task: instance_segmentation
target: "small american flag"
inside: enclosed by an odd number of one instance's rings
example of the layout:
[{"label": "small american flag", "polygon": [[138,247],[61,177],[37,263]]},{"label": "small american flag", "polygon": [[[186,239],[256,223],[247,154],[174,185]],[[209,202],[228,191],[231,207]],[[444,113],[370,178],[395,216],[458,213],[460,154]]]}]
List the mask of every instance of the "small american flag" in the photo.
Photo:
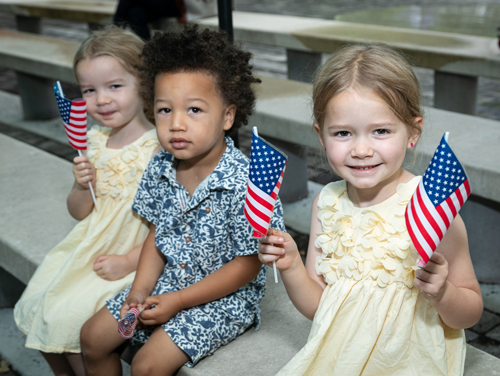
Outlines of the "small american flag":
[{"label": "small american flag", "polygon": [[269,227],[274,208],[283,178],[287,161],[287,156],[260,137],[258,135],[256,126],[254,127],[251,145],[250,167],[244,211],[247,219],[250,223],[254,230],[253,237],[260,237],[265,236]]},{"label": "small american flag", "polygon": [[419,266],[425,266],[447,231],[455,217],[471,193],[469,183],[464,169],[448,144],[448,131],[443,137],[412,198],[408,204],[405,214],[407,228],[414,245],[420,255]]},{"label": "small american flag", "polygon": [[87,123],[86,100],[77,100],[71,101],[65,98],[59,81],[57,81],[53,86],[60,113],[62,118],[69,143],[74,148],[78,150],[86,150],[87,146]]}]

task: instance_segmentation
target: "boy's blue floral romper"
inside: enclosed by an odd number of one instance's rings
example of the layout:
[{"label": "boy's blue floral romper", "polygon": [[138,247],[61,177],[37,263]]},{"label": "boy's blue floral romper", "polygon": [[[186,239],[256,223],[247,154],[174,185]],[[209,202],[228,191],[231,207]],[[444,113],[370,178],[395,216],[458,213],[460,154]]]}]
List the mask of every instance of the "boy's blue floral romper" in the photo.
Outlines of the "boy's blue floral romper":
[{"label": "boy's blue floral romper", "polygon": [[[192,197],[176,180],[175,160],[165,150],[157,154],[150,162],[144,174],[133,204],[133,210],[156,226],[155,240],[157,246],[166,258],[166,265],[152,293],[156,295],[183,289],[201,280],[238,256],[257,254],[258,241],[252,237],[253,232],[243,212],[249,165],[248,158],[235,148],[232,140],[226,136],[227,148],[215,170],[199,185]],[[186,363],[190,368],[205,356],[210,355],[222,345],[229,343],[253,324],[257,330],[260,323],[260,303],[265,293],[267,267],[263,266],[258,276],[250,283],[224,298],[182,311],[162,326],[165,331],[172,339],[192,360]],[[105,303],[113,315],[118,321],[120,310],[130,291],[130,286]],[[284,231],[282,208],[279,200],[276,204],[271,226]],[[143,330],[137,330],[131,341],[145,343],[154,328],[150,327]]]}]

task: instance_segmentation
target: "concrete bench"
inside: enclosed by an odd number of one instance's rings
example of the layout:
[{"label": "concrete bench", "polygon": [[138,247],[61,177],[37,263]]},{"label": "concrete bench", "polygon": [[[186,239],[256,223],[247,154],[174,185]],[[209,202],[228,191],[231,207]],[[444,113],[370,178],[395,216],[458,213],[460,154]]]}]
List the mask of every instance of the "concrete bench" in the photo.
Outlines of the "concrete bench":
[{"label": "concrete bench", "polygon": [[[46,253],[69,232],[76,222],[69,216],[65,204],[65,200],[73,181],[70,163],[21,142],[0,134],[0,160],[11,162],[0,164],[0,175],[2,182],[0,193],[0,267],[22,282],[26,284]],[[311,323],[296,311],[289,300],[282,284],[273,284],[271,274],[268,280],[268,291],[262,303],[262,326],[258,332],[249,330],[229,345],[221,348],[214,355],[203,360],[194,368],[183,367],[179,372],[178,376],[220,376],[239,375],[256,376],[273,375],[305,344]],[[468,345],[465,373],[466,376],[500,375],[500,360],[480,350]],[[2,345],[2,351],[7,361],[13,362],[18,359]],[[21,371],[27,365],[13,363],[14,367]],[[2,290],[9,289],[8,285],[1,285]]]},{"label": "concrete bench", "polygon": [[[435,82],[434,89],[435,107],[467,114],[475,114],[476,110],[478,77],[500,78],[500,52],[495,38],[489,38],[449,33],[361,24],[302,17],[275,15],[233,11],[233,24],[235,40],[245,42],[285,48],[287,52],[288,78],[296,80],[310,82],[317,67],[321,65],[322,53],[333,53],[340,47],[348,43],[365,42],[383,42],[399,49],[409,56],[414,66],[435,70]],[[49,17],[85,21],[95,25],[110,19],[116,6],[114,1],[87,2],[81,1],[73,4],[56,1],[19,1],[0,2],[0,11],[15,14],[18,20],[18,26],[20,31],[40,32],[40,17]],[[213,28],[218,28],[218,17],[209,17],[195,21],[202,25]],[[183,27],[174,22],[165,22],[162,28],[178,28]]]},{"label": "concrete bench", "polygon": [[110,23],[116,9],[117,1],[112,0],[96,1],[88,1],[82,0],[69,2],[57,1],[16,0],[12,1],[4,1],[0,2],[0,12],[7,13],[15,15],[18,30],[33,33],[41,34],[41,24],[42,18],[50,18],[84,22],[88,23],[90,29],[94,29],[105,23]]}]

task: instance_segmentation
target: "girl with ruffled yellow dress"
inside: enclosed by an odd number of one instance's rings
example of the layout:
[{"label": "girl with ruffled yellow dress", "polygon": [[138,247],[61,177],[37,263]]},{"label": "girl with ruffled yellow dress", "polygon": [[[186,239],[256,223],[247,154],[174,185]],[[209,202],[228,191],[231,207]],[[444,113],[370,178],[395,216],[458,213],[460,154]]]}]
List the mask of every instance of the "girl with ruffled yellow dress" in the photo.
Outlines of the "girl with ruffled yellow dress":
[{"label": "girl with ruffled yellow dress", "polygon": [[[56,375],[84,375],[80,344],[80,330],[85,321],[101,308],[107,300],[132,283],[143,243],[149,231],[149,223],[132,211],[132,203],[147,164],[159,147],[156,131],[143,112],[142,101],[138,94],[138,66],[143,45],[142,39],[117,27],[93,33],[81,46],[74,59],[74,69],[87,105],[88,114],[105,127],[95,125],[88,133],[88,156],[75,157],[73,167],[75,182],[67,201],[70,214],[80,221],[61,243],[49,252],[33,276],[14,310],[14,317],[17,325],[27,336],[26,347],[40,350]],[[89,182],[93,185],[96,196],[95,208],[89,189]]]},{"label": "girl with ruffled yellow dress", "polygon": [[429,262],[422,270],[416,266],[417,252],[406,229],[405,210],[421,178],[401,168],[407,151],[415,146],[421,133],[423,122],[419,104],[419,84],[411,68],[399,54],[384,45],[356,45],[344,48],[328,60],[316,79],[313,90],[315,127],[331,168],[342,180],[326,185],[314,200],[311,219],[311,234],[305,268],[293,239],[287,234],[273,229],[259,243],[259,257],[266,265],[276,261],[289,297],[300,312],[314,321],[307,343],[277,375],[359,376],[398,375],[458,376],[463,374],[466,347],[463,329],[474,325],[480,318],[483,306],[479,287],[470,258],[465,227],[458,215]]}]

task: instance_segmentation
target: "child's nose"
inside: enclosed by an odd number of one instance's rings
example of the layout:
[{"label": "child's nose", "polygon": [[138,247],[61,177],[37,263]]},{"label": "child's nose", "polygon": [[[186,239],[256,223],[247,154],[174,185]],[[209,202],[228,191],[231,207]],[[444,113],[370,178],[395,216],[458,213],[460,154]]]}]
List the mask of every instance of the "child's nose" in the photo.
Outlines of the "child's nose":
[{"label": "child's nose", "polygon": [[363,138],[361,138],[354,143],[351,153],[352,158],[365,158],[373,156],[373,149],[369,141]]},{"label": "child's nose", "polygon": [[170,125],[170,129],[173,131],[177,131],[184,130],[185,128],[185,121],[184,117],[182,113],[177,111],[177,113],[175,110],[172,114],[172,121]]},{"label": "child's nose", "polygon": [[100,92],[96,93],[96,101],[98,105],[102,105],[109,104],[111,101],[110,97],[105,93]]}]

